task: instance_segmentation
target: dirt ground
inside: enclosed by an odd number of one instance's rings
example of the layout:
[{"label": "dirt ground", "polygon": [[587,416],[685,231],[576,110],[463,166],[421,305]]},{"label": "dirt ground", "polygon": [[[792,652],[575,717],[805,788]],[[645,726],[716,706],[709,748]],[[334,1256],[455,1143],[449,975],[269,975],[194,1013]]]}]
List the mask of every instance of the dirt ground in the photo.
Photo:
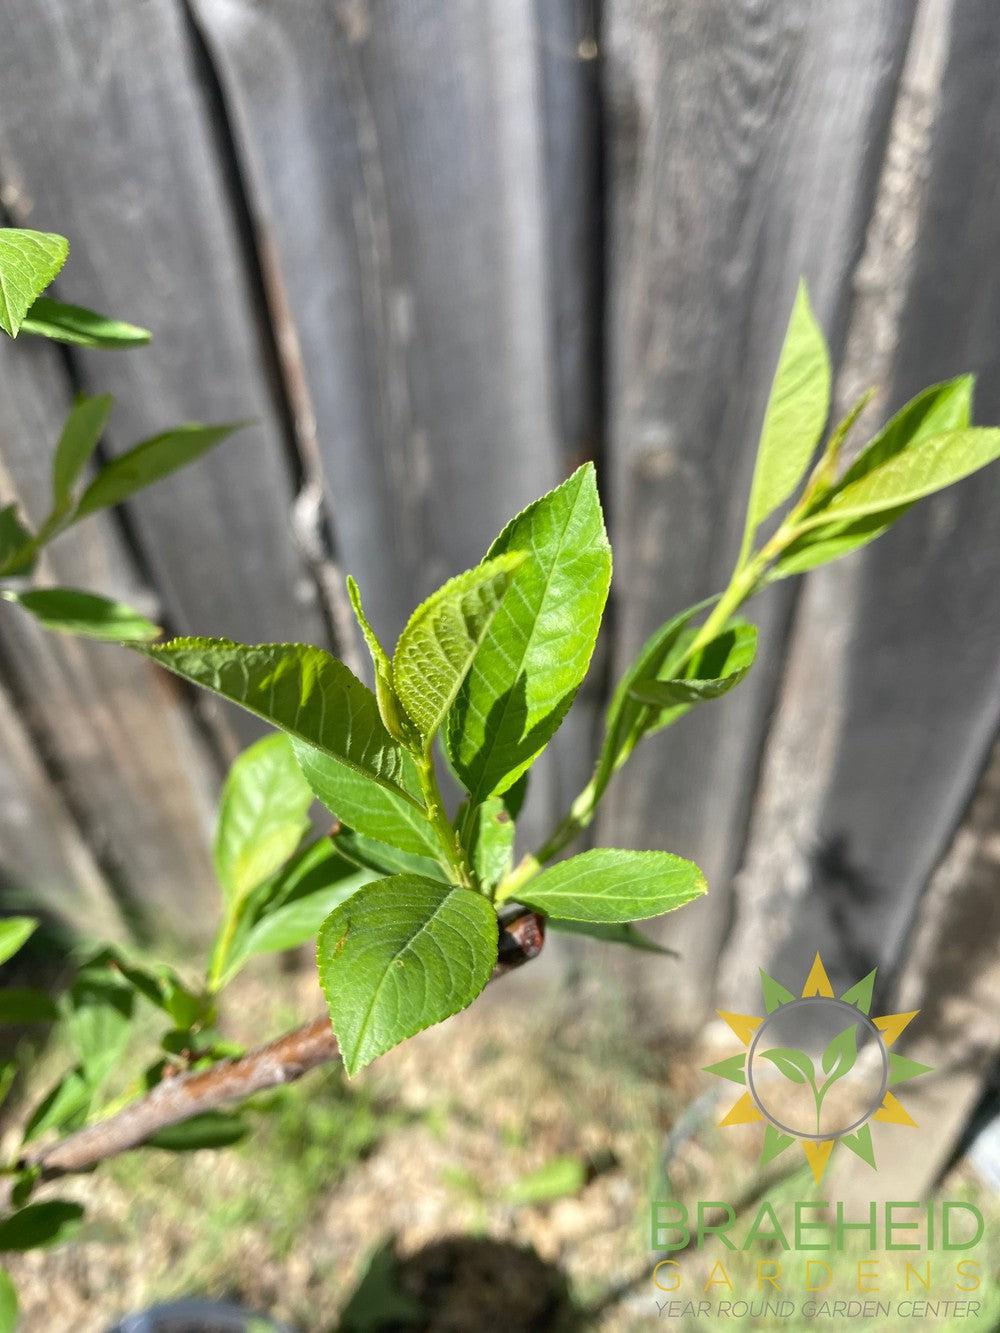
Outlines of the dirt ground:
[{"label": "dirt ground", "polygon": [[[574,982],[521,974],[491,988],[479,1005],[381,1059],[348,1087],[339,1070],[317,1071],[297,1086],[258,1098],[250,1112],[253,1134],[233,1149],[182,1154],[146,1149],[61,1186],[58,1193],[86,1204],[88,1221],[75,1240],[53,1251],[28,1253],[9,1265],[22,1299],[24,1333],[102,1333],[127,1312],[184,1296],[225,1298],[300,1330],[419,1328],[441,1333],[599,1328],[611,1333],[658,1327],[688,1328],[681,1318],[659,1323],[650,1276],[649,1204],[655,1196],[737,1200],[757,1174],[758,1135],[715,1129],[722,1107],[700,1067],[706,1052],[675,1050],[636,1038],[641,1026],[601,967],[602,948],[595,944]],[[239,1040],[258,1042],[320,1008],[309,970],[286,976],[274,971],[239,984],[223,1024]],[[703,1285],[706,1264],[694,1260],[684,1281]],[[727,1321],[728,1328],[772,1327],[749,1319]],[[960,1169],[949,1189],[974,1188]]]}]

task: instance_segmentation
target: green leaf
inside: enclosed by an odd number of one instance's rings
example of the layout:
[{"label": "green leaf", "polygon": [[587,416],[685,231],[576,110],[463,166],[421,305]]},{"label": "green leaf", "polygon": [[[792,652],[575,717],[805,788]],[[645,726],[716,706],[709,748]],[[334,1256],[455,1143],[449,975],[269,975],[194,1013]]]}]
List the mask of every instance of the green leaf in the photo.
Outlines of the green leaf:
[{"label": "green leaf", "polygon": [[251,956],[295,948],[315,938],[327,916],[372,879],[371,872],[358,871],[354,874],[337,880],[307,896],[297,898],[265,915],[251,930],[239,955],[239,962]]},{"label": "green leaf", "polygon": [[[405,819],[412,820],[412,829],[426,824],[413,763],[384,727],[374,696],[344,665],[316,646],[289,644],[244,645],[221,639],[178,639],[137,649],[186,679],[242,706],[292,736],[296,758],[315,794],[347,824],[383,841],[393,842],[392,834]],[[310,745],[334,762],[319,764],[308,750]],[[421,834],[418,849],[425,846],[430,834]]]},{"label": "green leaf", "polygon": [[133,1020],[134,996],[132,988],[124,978],[107,968],[84,968],[78,975],[69,993],[65,1025],[67,1036],[78,1057],[85,1077],[93,1089],[97,1090],[119,1063],[127,1045]]},{"label": "green leaf", "polygon": [[0,1268],[0,1333],[15,1333],[19,1316],[19,1306],[16,1290],[8,1273]]},{"label": "green leaf", "polygon": [[346,1069],[350,1076],[405,1039],[467,1007],[487,984],[497,957],[498,929],[495,911],[481,894],[407,874],[369,883],[329,915],[321,929],[318,942],[318,971]]},{"label": "green leaf", "polygon": [[517,900],[551,917],[566,920],[620,923],[657,916],[680,907],[705,893],[708,885],[695,864],[668,852],[613,849],[594,849],[565,860],[538,874],[516,890]]},{"label": "green leaf", "polygon": [[743,621],[731,621],[723,632],[703,647],[689,664],[682,678],[641,680],[631,687],[631,694],[638,702],[657,708],[671,708],[679,704],[691,704],[718,698],[729,691],[745,677],[755,659],[757,644],[757,628]]},{"label": "green leaf", "polygon": [[0,964],[4,963],[20,950],[37,928],[39,921],[30,917],[7,917],[0,920]]},{"label": "green leaf", "polygon": [[1000,428],[969,428],[937,435],[914,442],[902,452],[837,492],[821,512],[832,517],[856,517],[893,510],[944,488],[970,475],[1000,457]]},{"label": "green leaf", "polygon": [[110,642],[131,643],[150,641],[160,636],[163,630],[125,604],[83,590],[68,588],[46,588],[18,592],[3,590],[0,596],[29,612],[46,629]]},{"label": "green leaf", "polygon": [[488,889],[494,888],[511,869],[516,828],[501,797],[492,797],[476,807],[467,817],[467,848],[471,865],[480,884]]},{"label": "green leaf", "polygon": [[69,1239],[83,1217],[83,1208],[77,1203],[64,1200],[50,1200],[45,1202],[30,1204],[0,1221],[0,1251],[23,1251],[53,1245]]},{"label": "green leaf", "polygon": [[222,1148],[236,1143],[245,1138],[249,1131],[247,1124],[238,1115],[219,1111],[207,1111],[175,1125],[162,1129],[146,1141],[146,1146],[177,1152]]},{"label": "green leaf", "polygon": [[315,937],[326,916],[372,878],[371,872],[360,872],[338,854],[330,839],[324,838],[303,849],[277,877],[250,895],[229,958],[221,972],[220,985],[226,985],[251,956],[293,948]]},{"label": "green leaf", "polygon": [[[850,466],[824,502],[919,441],[952,430],[964,429],[970,424],[974,383],[973,376],[965,375],[926,389],[911,400],[887,422]],[[784,550],[769,575],[769,581],[804,572],[861,548],[882,534],[910,508],[908,503],[854,520],[836,520],[805,532]]]},{"label": "green leaf", "polygon": [[592,464],[587,463],[560,486],[529,506],[504,529],[487,552],[487,559],[519,549],[532,555],[515,573],[508,592],[488,628],[449,715],[445,742],[455,771],[469,791],[472,805],[507,789],[535,761],[562,722],[588,669],[612,578],[610,551]]},{"label": "green leaf", "polygon": [[376,697],[380,713],[388,731],[396,740],[407,741],[414,739],[412,729],[401,710],[394,688],[392,664],[365,614],[358,585],[352,576],[347,576],[346,584],[351,605],[372,658],[376,689]]},{"label": "green leaf", "polygon": [[64,265],[69,251],[69,242],[63,236],[24,229],[1,228],[0,233],[0,327],[12,337],[16,336],[25,316],[37,297],[52,281]]},{"label": "green leaf", "polygon": [[568,1155],[554,1158],[538,1168],[522,1176],[505,1191],[504,1198],[508,1204],[519,1206],[544,1204],[561,1198],[578,1194],[587,1183],[588,1165],[584,1159]]},{"label": "green leaf", "polygon": [[34,302],[22,322],[22,331],[54,340],[80,346],[98,348],[125,348],[149,343],[151,339],[150,331],[128,323],[113,319],[85,308],[61,302],[41,295]]},{"label": "green leaf", "polygon": [[367,836],[411,854],[435,859],[443,853],[436,833],[415,797],[419,782],[409,756],[401,751],[400,793],[385,787],[374,787],[370,781],[346,768],[342,763],[293,738],[293,751],[304,776],[316,797],[339,819],[363,831]]},{"label": "green leaf", "polygon": [[711,598],[683,611],[656,629],[647,641],[632,664],[623,675],[616,688],[607,712],[604,738],[594,778],[596,800],[602,795],[615,771],[629,754],[648,726],[658,718],[660,710],[651,710],[632,697],[632,687],[640,680],[670,675],[672,668],[680,662],[687,639],[683,637],[691,620],[718,599]]},{"label": "green leaf", "polygon": [[851,1024],[829,1042],[821,1055],[821,1062],[824,1073],[828,1075],[825,1087],[844,1077],[853,1068],[857,1058],[857,1024]]},{"label": "green leaf", "polygon": [[963,375],[956,378],[927,388],[913,398],[889,420],[847,469],[837,484],[837,491],[841,491],[897,456],[917,442],[951,431],[970,427],[975,379],[970,375]]},{"label": "green leaf", "polygon": [[0,508],[0,569],[5,575],[14,576],[30,573],[35,563],[36,557],[32,535],[21,521],[15,502]]},{"label": "green leaf", "polygon": [[3,987],[0,991],[0,1023],[20,1024],[55,1021],[59,1016],[58,1011],[52,1001],[44,992],[30,988]]},{"label": "green leaf", "polygon": [[814,317],[804,283],[800,283],[795,300],[765,414],[751,489],[747,521],[748,538],[763,521],[790,496],[803,476],[819,441],[829,412],[831,374],[829,357],[824,337]]},{"label": "green leaf", "polygon": [[309,828],[308,812],[314,796],[294,756],[288,737],[280,733],[265,737],[245,750],[232,765],[223,788],[217,823],[214,850],[215,870],[230,908],[240,903],[251,890],[276,873],[295,852]]},{"label": "green leaf", "polygon": [[608,943],[612,943],[676,958],[680,956],[675,951],[657,943],[641,932],[630,922],[613,923],[582,921],[551,920],[550,928],[559,932],[589,937]]},{"label": "green leaf", "polygon": [[812,1060],[806,1053],[794,1048],[784,1048],[778,1047],[762,1052],[760,1056],[774,1064],[779,1071],[792,1082],[799,1085],[812,1084],[816,1075]]},{"label": "green leaf", "polygon": [[515,572],[527,560],[524,552],[508,552],[488,560],[448,581],[415,610],[397,642],[392,667],[396,694],[410,719],[428,744],[433,739],[452,704],[497,611]]},{"label": "green leaf", "polygon": [[142,442],[109,462],[97,475],[84,492],[77,508],[75,517],[80,518],[104,508],[116,505],[148,486],[168,476],[197,459],[249,422],[242,421],[208,426],[195,423],[187,423]]},{"label": "green leaf", "polygon": [[59,1079],[37,1106],[29,1118],[24,1133],[24,1143],[37,1139],[48,1130],[71,1131],[80,1127],[86,1120],[93,1097],[93,1089],[80,1069],[75,1068]]},{"label": "green leaf", "polygon": [[398,847],[377,841],[339,823],[330,832],[329,837],[339,853],[356,867],[374,872],[378,878],[402,873],[413,873],[445,882],[451,882],[441,863],[424,856],[404,851]]},{"label": "green leaf", "polygon": [[54,455],[52,469],[52,484],[53,500],[57,510],[69,503],[73,489],[87,463],[91,458],[103,432],[114,403],[112,394],[91,397],[81,396],[77,398],[66,420]]}]

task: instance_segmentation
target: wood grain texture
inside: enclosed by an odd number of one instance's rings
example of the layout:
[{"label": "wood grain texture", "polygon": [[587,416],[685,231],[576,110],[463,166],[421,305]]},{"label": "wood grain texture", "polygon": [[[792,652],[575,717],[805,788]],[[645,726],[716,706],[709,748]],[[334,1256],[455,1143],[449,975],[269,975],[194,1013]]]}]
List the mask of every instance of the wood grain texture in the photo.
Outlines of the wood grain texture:
[{"label": "wood grain texture", "polygon": [[118,940],[126,931],[112,891],[95,862],[79,828],[49,778],[35,749],[35,741],[16,714],[13,700],[0,685],[0,847],[0,891],[6,911],[44,909],[76,929],[100,934],[104,938]]},{"label": "wood grain texture", "polygon": [[[114,452],[179,421],[253,419],[253,425],[208,457],[129,503],[138,541],[173,626],[183,632],[212,633],[246,640],[323,639],[313,586],[304,576],[288,533],[292,486],[266,355],[259,334],[262,296],[250,283],[236,216],[224,182],[231,165],[220,159],[210,104],[181,6],[172,0],[42,0],[14,0],[0,12],[0,159],[8,205],[19,221],[69,234],[73,251],[59,293],[153,328],[155,341],[144,353],[80,353],[79,361],[86,387],[115,392],[118,402],[108,439]],[[241,737],[257,734],[256,724],[234,711],[231,723]]]},{"label": "wood grain texture", "polygon": [[[550,289],[551,244],[546,224],[548,173],[540,75],[540,33],[528,1],[440,6],[421,0],[330,5],[323,0],[284,0],[264,6],[248,0],[195,0],[194,11],[219,71],[247,171],[257,234],[276,258],[301,351],[339,559],[358,578],[372,622],[390,645],[416,602],[446,577],[476,562],[506,519],[560,479],[583,436],[578,412],[561,427],[556,383],[580,385],[588,316],[578,294],[559,300]],[[543,823],[557,802],[557,764],[547,763],[534,775],[533,807]],[[554,372],[556,341],[568,321],[576,341]],[[565,183],[578,132],[571,127],[559,142]],[[563,271],[577,293],[580,278],[570,262]]]},{"label": "wood grain texture", "polygon": [[[609,437],[612,454],[617,586],[618,664],[623,667],[659,620],[724,585],[739,542],[757,434],[795,283],[804,274],[836,357],[842,343],[852,274],[867,225],[911,17],[909,6],[846,0],[836,4],[687,2],[666,6],[645,0],[619,0],[607,7],[603,51],[610,137]],[[712,886],[706,900],[665,924],[663,936],[685,955],[683,963],[654,974],[677,1001],[666,1025],[697,1026],[709,1002],[715,963],[731,917],[730,879],[739,861],[767,714],[776,685],[790,603],[790,591],[778,587],[752,609],[765,645],[753,673],[739,691],[641,748],[630,772],[611,793],[600,839],[625,845],[666,846],[699,860]]]},{"label": "wood grain texture", "polygon": [[[1000,896],[996,893],[1000,869],[1000,746],[994,745],[972,807],[920,900],[893,986],[885,988],[891,1012],[920,1011],[892,1050],[930,1066],[933,1071],[900,1088],[900,1097],[919,1129],[894,1130],[876,1139],[878,1174],[875,1178],[853,1158],[837,1161],[830,1187],[832,1198],[920,1199],[929,1195],[949,1165],[985,1087],[994,1079],[1000,1056],[1000,958],[996,947],[1000,929]],[[914,1152],[916,1134],[921,1148]]]},{"label": "wood grain texture", "polygon": [[[903,944],[921,893],[961,818],[1000,722],[1000,618],[995,597],[1000,561],[995,539],[1000,473],[995,467],[922,504],[866,553],[811,578],[796,633],[799,686],[787,689],[774,735],[788,739],[784,754],[777,752],[761,799],[735,944],[724,969],[724,1003],[733,1002],[759,961],[796,974],[818,946],[833,959],[834,982],[846,982],[879,964],[887,980],[895,967],[910,968]],[[970,370],[979,375],[975,417],[984,423],[1000,421],[1000,279],[992,255],[1000,218],[997,177],[1000,99],[993,76],[1000,40],[993,7],[975,3],[954,8],[925,7],[944,29],[924,36],[946,47],[938,104],[922,114],[930,130],[929,153],[909,164],[921,191],[889,205],[907,224],[894,230],[896,249],[905,248],[895,344],[883,387],[882,414],[892,411],[927,383]],[[900,131],[912,140],[920,130],[921,106],[916,102]],[[860,348],[854,359],[878,378],[878,354]],[[878,268],[883,274],[900,261],[886,248]],[[877,323],[867,322],[868,336],[878,339]]]},{"label": "wood grain texture", "polygon": [[[111,887],[147,925],[190,934],[208,929],[217,912],[207,834],[210,803],[219,772],[192,725],[186,700],[143,660],[121,648],[45,632],[21,610],[7,604],[0,608],[0,654],[14,697],[33,738],[61,784],[58,793],[46,793],[37,764],[26,766],[22,745],[5,752],[0,764],[23,775],[22,803],[5,806],[0,841],[0,872],[29,892],[35,888],[91,932],[97,924],[81,922],[80,902],[100,897],[95,869],[76,851],[62,805],[68,806]],[[5,404],[0,449],[3,488],[36,523],[47,512],[50,499],[51,456],[70,402],[59,358],[50,346],[25,339],[0,346],[0,393]],[[99,514],[56,541],[46,552],[37,571],[38,582],[85,587],[142,607],[155,617],[158,609],[136,574],[112,519]],[[55,848],[68,848],[58,865],[52,862]],[[32,854],[24,825],[31,824]]]}]

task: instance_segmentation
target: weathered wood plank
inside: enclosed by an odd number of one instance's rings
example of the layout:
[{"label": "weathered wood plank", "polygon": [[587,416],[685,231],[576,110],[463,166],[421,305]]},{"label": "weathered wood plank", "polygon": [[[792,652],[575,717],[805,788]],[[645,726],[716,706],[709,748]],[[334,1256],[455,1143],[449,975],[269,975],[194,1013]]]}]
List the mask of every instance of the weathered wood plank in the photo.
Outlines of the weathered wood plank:
[{"label": "weathered wood plank", "polygon": [[[909,966],[902,946],[921,891],[959,822],[1000,721],[1000,619],[995,596],[1000,560],[995,540],[1000,471],[994,468],[925,503],[875,546],[855,559],[811,578],[796,634],[796,681],[789,681],[775,733],[776,749],[745,876],[735,946],[725,969],[729,1000],[759,962],[795,971],[819,947],[832,958],[834,981],[847,981],[873,967]],[[926,384],[970,369],[980,375],[976,414],[980,421],[1000,421],[1000,280],[992,256],[1000,219],[1000,198],[984,184],[999,168],[1000,98],[994,75],[1000,42],[994,7],[974,3],[955,7],[948,28],[946,8],[928,4],[923,12],[940,30],[921,28],[926,44],[946,47],[938,112],[926,157],[919,143],[933,89],[919,69],[900,131],[912,158],[890,179],[878,275],[902,268],[888,304],[900,306],[897,346],[886,375],[883,411],[891,411]],[[852,360],[878,377],[878,358],[860,346]],[[881,317],[863,320],[861,332],[877,339]]]},{"label": "weathered wood plank", "polygon": [[[217,768],[193,729],[186,704],[172,683],[126,650],[44,632],[20,610],[4,605],[0,619],[0,652],[17,704],[24,709],[28,728],[62,781],[61,799],[69,806],[107,878],[146,922],[189,933],[205,929],[216,916],[207,824],[210,794],[218,778]],[[0,452],[4,494],[17,499],[36,522],[48,511],[52,453],[69,400],[60,361],[51,347],[24,339],[0,346],[0,392],[4,405]],[[137,578],[112,520],[100,514],[72,530],[50,547],[38,569],[39,581],[81,586],[148,607],[150,595]],[[25,841],[15,828],[29,819],[38,848],[31,859],[14,856],[13,872],[27,890],[29,872],[39,874],[38,889],[51,891],[54,872],[47,843],[63,844],[67,837],[53,811],[56,803],[23,759],[23,745],[4,756],[9,774],[22,774],[29,811],[11,804],[2,827],[0,862],[7,870],[7,849]],[[70,913],[75,892],[95,896],[94,876],[75,852],[58,885]]]},{"label": "weathered wood plank", "polygon": [[6,910],[23,910],[41,906],[80,931],[115,940],[123,936],[126,930],[111,890],[82,837],[81,832],[48,777],[35,750],[34,741],[16,715],[13,700],[0,685],[0,888]]},{"label": "weathered wood plank", "polygon": [[[851,1157],[837,1162],[829,1197],[847,1200],[853,1192],[867,1199],[921,1199],[931,1192],[951,1160],[972,1115],[1000,1060],[1000,895],[996,892],[1000,871],[1000,746],[995,745],[970,811],[920,901],[893,986],[886,988],[891,1012],[920,1011],[893,1049],[932,1068],[899,1092],[917,1127],[877,1138],[878,1176],[874,1177]],[[913,1152],[915,1134],[919,1134],[919,1152]]]},{"label": "weathered wood plank", "polygon": [[[607,8],[604,44],[611,152],[609,418],[618,573],[618,662],[623,666],[658,620],[723,585],[738,546],[757,431],[796,281],[804,273],[836,357],[842,344],[852,271],[861,250],[911,19],[910,6],[854,0],[820,6],[798,3],[738,5],[697,0],[666,6],[638,0],[619,0]],[[791,594],[778,588],[754,607],[765,647],[753,675],[731,698],[686,720],[666,738],[649,743],[612,794],[601,837],[628,845],[667,846],[700,860],[713,888],[707,899],[668,923],[664,935],[686,955],[683,964],[655,972],[676,1000],[666,1024],[696,1026],[709,1003],[715,966],[732,910],[730,880],[741,854],[766,718],[778,675]]]},{"label": "weathered wood plank", "polygon": [[[537,30],[528,1],[441,6],[422,0],[332,6],[321,0],[284,0],[264,7],[245,0],[196,0],[194,8],[222,78],[249,179],[258,234],[278,263],[302,354],[339,557],[359,577],[374,624],[390,643],[413,605],[443,578],[476,561],[501,524],[562,475],[567,451],[560,444],[552,366],[556,321],[550,289]],[[554,791],[551,766],[533,781],[535,807],[543,816]]]},{"label": "weathered wood plank", "polygon": [[[183,6],[170,0],[133,4],[125,0],[14,0],[0,11],[0,150],[8,205],[20,221],[69,234],[74,249],[62,289],[67,295],[153,327],[157,339],[145,353],[82,353],[79,358],[86,386],[114,391],[119,401],[108,440],[114,452],[181,420],[254,419],[240,437],[130,504],[137,539],[175,629],[249,639],[323,639],[312,583],[304,578],[289,535],[291,479],[261,331],[261,293],[253,288],[241,248],[238,218],[227,190],[205,87],[200,80]],[[232,713],[233,724],[244,737],[257,730],[246,715]]]}]

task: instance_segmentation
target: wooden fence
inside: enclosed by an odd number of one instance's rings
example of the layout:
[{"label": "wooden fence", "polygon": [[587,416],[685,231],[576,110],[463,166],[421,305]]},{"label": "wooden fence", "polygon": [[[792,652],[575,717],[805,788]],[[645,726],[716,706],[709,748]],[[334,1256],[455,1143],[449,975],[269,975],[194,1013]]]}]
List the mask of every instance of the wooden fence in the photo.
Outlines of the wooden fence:
[{"label": "wooden fence", "polygon": [[[142,0],[7,0],[0,10],[0,202],[9,221],[68,233],[73,253],[57,293],[153,327],[153,348],[133,353],[68,352],[24,339],[0,349],[0,485],[36,517],[43,507],[49,455],[74,390],[115,392],[109,454],[177,420],[254,417],[254,426],[193,468],[57,543],[43,572],[153,608],[174,631],[322,642],[358,658],[339,592],[340,568],[357,573],[375,624],[391,639],[409,606],[446,575],[475,561],[504,519],[586,457],[596,457],[616,551],[613,615],[582,703],[533,784],[539,822],[559,810],[585,777],[607,684],[658,620],[721,585],[734,558],[762,408],[795,284],[804,273],[837,358],[839,400],[874,382],[883,416],[924,384],[968,369],[979,373],[978,419],[1000,421],[1000,18],[994,0]],[[1000,722],[1000,468],[930,501],[863,555],[767,593],[756,609],[765,651],[744,687],[648,747],[608,800],[600,840],[681,850],[706,867],[713,893],[663,927],[683,960],[641,971],[652,1017],[678,1027],[701,1021],[714,996],[745,1007],[758,963],[797,976],[819,946],[839,983],[881,964],[884,985],[940,1008],[951,993],[993,995],[972,1054],[939,1025],[936,1042],[973,1070],[970,1105],[996,1053],[998,902],[980,858],[971,918],[949,866],[998,837],[990,785],[962,829]],[[9,890],[40,892],[89,929],[131,919],[205,929],[215,911],[207,849],[212,799],[225,761],[256,729],[119,650],[44,635],[13,613],[0,620],[0,866]],[[928,966],[927,924],[953,912],[958,968]]]}]

